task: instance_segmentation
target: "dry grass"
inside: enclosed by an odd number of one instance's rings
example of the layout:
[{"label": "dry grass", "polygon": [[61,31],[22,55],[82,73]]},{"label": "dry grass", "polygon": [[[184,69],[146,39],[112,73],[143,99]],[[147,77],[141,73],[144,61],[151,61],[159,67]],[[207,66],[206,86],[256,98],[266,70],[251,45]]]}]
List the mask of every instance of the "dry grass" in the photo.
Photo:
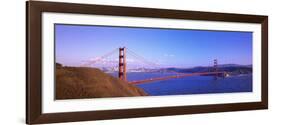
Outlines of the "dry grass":
[{"label": "dry grass", "polygon": [[142,89],[135,86],[127,83],[100,71],[100,70],[95,68],[77,67],[63,67],[59,64],[57,64],[56,67],[56,99],[75,99],[90,98],[113,97],[122,97],[141,96],[145,96],[147,95]]}]

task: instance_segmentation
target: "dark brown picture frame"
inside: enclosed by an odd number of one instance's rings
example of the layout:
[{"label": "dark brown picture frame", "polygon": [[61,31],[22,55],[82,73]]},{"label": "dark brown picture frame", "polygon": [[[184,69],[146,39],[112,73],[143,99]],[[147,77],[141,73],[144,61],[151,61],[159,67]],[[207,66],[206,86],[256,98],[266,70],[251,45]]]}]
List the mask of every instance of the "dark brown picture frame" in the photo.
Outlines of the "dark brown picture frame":
[{"label": "dark brown picture frame", "polygon": [[[116,119],[121,118],[146,117],[155,116],[176,115],[187,114],[203,113],[247,110],[266,109],[268,108],[268,17],[266,16],[255,15],[233,14],[219,13],[207,12],[189,11],[169,10],[159,9],[127,7],[81,4],[65,3],[49,2],[27,1],[26,4],[26,35],[27,33],[26,42],[26,85],[26,123],[29,124],[65,122],[84,121],[89,120]],[[186,106],[165,107],[153,108],[126,109],[118,110],[94,111],[71,112],[63,113],[42,113],[42,76],[42,48],[41,44],[42,32],[41,18],[43,12],[55,12],[66,13],[87,14],[110,15],[118,16],[141,17],[175,19],[201,20],[208,21],[234,22],[251,23],[258,23],[262,25],[261,32],[262,30],[262,50],[261,54],[262,60],[262,79],[262,102],[256,102],[242,103],[220,104],[204,105]]]}]

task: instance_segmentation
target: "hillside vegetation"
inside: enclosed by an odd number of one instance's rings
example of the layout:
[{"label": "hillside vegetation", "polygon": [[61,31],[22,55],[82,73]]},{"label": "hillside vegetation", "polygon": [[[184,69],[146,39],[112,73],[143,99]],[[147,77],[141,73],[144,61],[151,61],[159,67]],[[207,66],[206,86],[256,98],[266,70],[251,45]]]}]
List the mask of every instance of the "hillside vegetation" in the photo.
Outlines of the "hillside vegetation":
[{"label": "hillside vegetation", "polygon": [[147,95],[142,89],[130,84],[129,84],[103,72],[100,70],[95,68],[79,67],[64,67],[60,64],[56,64],[56,99],[74,99],[89,98],[112,97],[122,97],[141,96],[145,96]]}]

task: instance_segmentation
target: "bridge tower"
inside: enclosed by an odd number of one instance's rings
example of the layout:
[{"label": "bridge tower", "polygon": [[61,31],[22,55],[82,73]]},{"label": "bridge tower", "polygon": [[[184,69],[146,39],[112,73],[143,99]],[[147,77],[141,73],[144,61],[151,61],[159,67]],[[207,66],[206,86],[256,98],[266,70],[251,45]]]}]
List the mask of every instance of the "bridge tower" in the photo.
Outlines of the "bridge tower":
[{"label": "bridge tower", "polygon": [[118,76],[120,80],[127,81],[126,72],[126,49],[124,46],[123,48],[119,48],[119,71]]},{"label": "bridge tower", "polygon": [[[217,59],[214,59],[214,72],[218,72],[218,63]],[[215,74],[215,79],[217,79],[219,74]]]},{"label": "bridge tower", "polygon": [[214,72],[217,72],[218,70],[218,63],[217,59],[214,59]]}]

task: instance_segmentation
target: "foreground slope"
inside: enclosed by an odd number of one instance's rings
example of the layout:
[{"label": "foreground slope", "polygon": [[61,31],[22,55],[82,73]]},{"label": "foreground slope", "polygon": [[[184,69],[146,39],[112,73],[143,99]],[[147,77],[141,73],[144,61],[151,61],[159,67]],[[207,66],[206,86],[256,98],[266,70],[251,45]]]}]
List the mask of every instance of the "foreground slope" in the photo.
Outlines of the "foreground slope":
[{"label": "foreground slope", "polygon": [[63,67],[59,64],[57,64],[56,67],[56,99],[74,99],[89,98],[112,97],[122,97],[141,96],[145,96],[147,95],[142,89],[135,86],[127,83],[105,73],[100,70],[95,68],[77,67]]}]

